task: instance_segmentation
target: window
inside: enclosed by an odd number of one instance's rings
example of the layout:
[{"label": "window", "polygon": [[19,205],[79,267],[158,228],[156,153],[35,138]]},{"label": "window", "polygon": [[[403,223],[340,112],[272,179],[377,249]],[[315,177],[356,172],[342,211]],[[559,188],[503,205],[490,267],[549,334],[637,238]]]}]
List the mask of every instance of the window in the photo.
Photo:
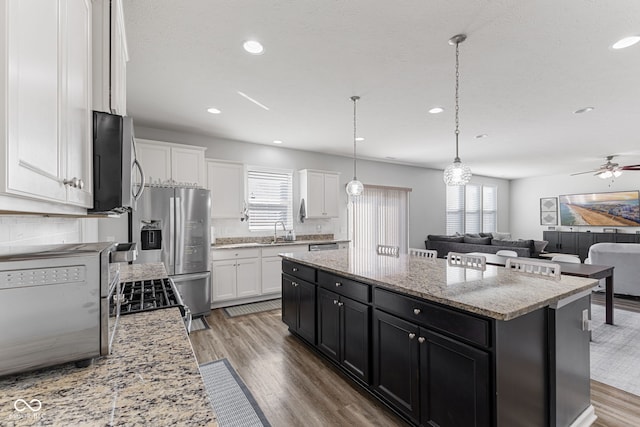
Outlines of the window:
[{"label": "window", "polygon": [[468,184],[465,186],[447,186],[446,203],[446,234],[465,233],[495,232],[497,229],[497,187],[493,186],[485,186],[477,184]]},{"label": "window", "polygon": [[249,231],[273,231],[276,221],[282,221],[287,229],[292,229],[292,171],[287,171],[250,167],[247,172]]},{"label": "window", "polygon": [[364,185],[363,194],[352,202],[352,213],[350,217],[350,237],[356,248],[364,248],[374,253],[378,244],[398,246],[401,253],[408,253],[408,217],[409,193],[412,189]]}]

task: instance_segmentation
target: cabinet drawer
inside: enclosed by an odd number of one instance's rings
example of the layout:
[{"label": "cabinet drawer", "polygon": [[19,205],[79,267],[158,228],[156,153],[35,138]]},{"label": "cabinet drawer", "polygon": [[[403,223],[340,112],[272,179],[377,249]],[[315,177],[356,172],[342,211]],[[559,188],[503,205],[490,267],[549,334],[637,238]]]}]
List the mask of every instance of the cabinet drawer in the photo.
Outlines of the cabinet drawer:
[{"label": "cabinet drawer", "polygon": [[242,248],[244,249],[211,249],[211,260],[224,260],[246,258],[259,258],[261,252],[259,248],[252,248],[248,249]]},{"label": "cabinet drawer", "polygon": [[288,260],[283,259],[282,264],[282,272],[297,277],[312,283],[315,283],[316,279],[316,271],[314,268],[295,263]]},{"label": "cabinet drawer", "polygon": [[490,324],[489,320],[479,318],[442,307],[430,303],[376,288],[374,292],[374,303],[376,307],[399,316],[400,317],[427,327],[451,334],[458,337],[485,347],[490,347]]},{"label": "cabinet drawer", "polygon": [[278,245],[267,247],[262,247],[261,249],[263,257],[267,257],[278,256],[279,253],[307,252],[308,252],[308,245],[287,244],[285,245]]},{"label": "cabinet drawer", "polygon": [[359,282],[336,275],[322,271],[318,271],[318,284],[324,288],[355,300],[367,303],[371,302],[370,286]]}]

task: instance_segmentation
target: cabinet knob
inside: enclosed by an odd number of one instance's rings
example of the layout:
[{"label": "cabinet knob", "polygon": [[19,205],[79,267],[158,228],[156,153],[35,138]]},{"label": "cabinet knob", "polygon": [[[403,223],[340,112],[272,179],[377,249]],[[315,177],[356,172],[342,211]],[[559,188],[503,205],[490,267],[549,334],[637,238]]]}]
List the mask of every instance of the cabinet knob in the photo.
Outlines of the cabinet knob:
[{"label": "cabinet knob", "polygon": [[338,287],[342,286],[342,283],[341,282],[337,282],[336,281],[335,286]]},{"label": "cabinet knob", "polygon": [[409,339],[414,339],[415,337],[415,333],[409,333],[408,335]]},{"label": "cabinet knob", "polygon": [[338,300],[333,300],[334,305],[337,305],[338,304]]},{"label": "cabinet knob", "polygon": [[298,268],[294,267],[292,269],[293,272],[297,272],[298,270]]},{"label": "cabinet knob", "polygon": [[417,308],[415,308],[414,307],[413,312],[415,315],[419,315],[421,312],[421,310]]},{"label": "cabinet knob", "polygon": [[418,340],[420,344],[421,342],[421,344],[425,342],[425,338],[423,337],[419,337]]},{"label": "cabinet knob", "polygon": [[78,183],[77,188],[82,189],[84,188],[84,183],[82,179],[78,179]]},{"label": "cabinet knob", "polygon": [[85,184],[81,180],[76,177],[71,178],[73,179],[64,179],[63,182],[64,185],[76,188],[80,188],[81,189],[84,185]]},{"label": "cabinet knob", "polygon": [[295,287],[299,286],[297,285],[299,284],[295,282],[291,282],[291,284]]},{"label": "cabinet knob", "polygon": [[342,302],[338,302],[337,306],[338,305],[340,307],[341,307],[345,304]]}]

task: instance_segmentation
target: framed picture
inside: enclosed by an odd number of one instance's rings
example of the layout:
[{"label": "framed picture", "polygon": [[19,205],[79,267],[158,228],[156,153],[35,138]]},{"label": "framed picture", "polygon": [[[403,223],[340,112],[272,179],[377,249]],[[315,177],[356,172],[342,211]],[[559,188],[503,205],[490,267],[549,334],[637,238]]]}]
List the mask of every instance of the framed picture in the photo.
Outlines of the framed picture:
[{"label": "framed picture", "polygon": [[557,225],[558,218],[557,217],[557,212],[540,212],[540,224],[543,225]]},{"label": "framed picture", "polygon": [[558,225],[558,215],[557,211],[558,203],[558,199],[556,197],[552,197],[548,198],[540,198],[540,225]]}]

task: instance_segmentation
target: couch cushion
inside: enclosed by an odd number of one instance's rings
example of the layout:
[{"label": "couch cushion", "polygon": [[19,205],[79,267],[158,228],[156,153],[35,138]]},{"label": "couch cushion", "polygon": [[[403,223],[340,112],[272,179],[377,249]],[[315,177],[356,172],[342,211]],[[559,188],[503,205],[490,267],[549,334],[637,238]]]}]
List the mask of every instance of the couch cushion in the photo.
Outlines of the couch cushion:
[{"label": "couch cushion", "polygon": [[426,240],[434,241],[438,241],[455,242],[460,243],[464,241],[464,236],[459,236],[437,235],[428,235]]},{"label": "couch cushion", "polygon": [[498,240],[511,240],[511,233],[505,232],[494,232],[490,234],[492,235],[492,238]]},{"label": "couch cushion", "polygon": [[485,245],[489,245],[493,242],[492,241],[491,237],[475,237],[465,236],[464,239],[464,243],[468,243]]},{"label": "couch cushion", "polygon": [[535,251],[534,250],[534,240],[506,240],[492,239],[491,245],[507,247],[517,247],[530,248],[531,252]]}]

